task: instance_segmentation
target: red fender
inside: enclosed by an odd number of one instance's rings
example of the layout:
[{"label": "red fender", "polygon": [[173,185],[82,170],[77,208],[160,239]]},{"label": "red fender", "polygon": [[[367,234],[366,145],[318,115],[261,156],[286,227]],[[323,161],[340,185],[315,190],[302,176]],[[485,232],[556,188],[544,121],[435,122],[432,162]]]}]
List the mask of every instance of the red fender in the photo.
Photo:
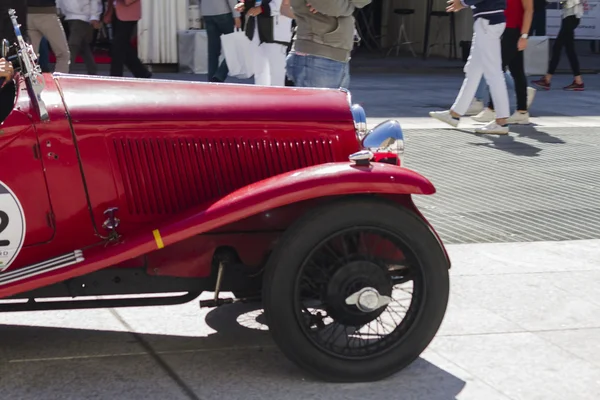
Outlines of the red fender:
[{"label": "red fender", "polygon": [[294,203],[320,197],[359,194],[433,194],[436,190],[429,180],[412,170],[388,164],[374,163],[368,166],[360,166],[350,163],[328,163],[297,170],[275,176],[244,187],[209,205],[202,207],[202,211],[194,210],[158,227],[153,231],[144,232],[132,237],[126,237],[118,244],[105,247],[98,246],[85,250],[83,254],[85,260],[76,264],[44,273],[0,286],[0,297],[6,297],[90,273],[95,271],[156,250],[199,234],[213,230],[268,210]]}]

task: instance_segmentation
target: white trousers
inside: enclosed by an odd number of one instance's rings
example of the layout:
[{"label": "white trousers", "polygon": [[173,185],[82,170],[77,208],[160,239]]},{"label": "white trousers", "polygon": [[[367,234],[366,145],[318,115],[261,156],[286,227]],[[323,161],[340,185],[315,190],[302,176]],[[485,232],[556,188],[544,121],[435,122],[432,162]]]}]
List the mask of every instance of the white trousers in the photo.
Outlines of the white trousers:
[{"label": "white trousers", "polygon": [[483,75],[489,87],[496,112],[496,118],[508,118],[510,114],[509,101],[505,78],[502,70],[501,37],[505,28],[505,23],[490,25],[488,19],[478,18],[474,24],[474,31],[469,58],[464,68],[465,76],[461,89],[452,107],[453,111],[462,116],[466,113],[474,97]]},{"label": "white trousers", "polygon": [[253,39],[254,63],[254,82],[256,85],[269,86],[285,86],[286,70],[286,55],[287,47],[283,45],[275,43],[259,43],[258,35],[256,31]]}]

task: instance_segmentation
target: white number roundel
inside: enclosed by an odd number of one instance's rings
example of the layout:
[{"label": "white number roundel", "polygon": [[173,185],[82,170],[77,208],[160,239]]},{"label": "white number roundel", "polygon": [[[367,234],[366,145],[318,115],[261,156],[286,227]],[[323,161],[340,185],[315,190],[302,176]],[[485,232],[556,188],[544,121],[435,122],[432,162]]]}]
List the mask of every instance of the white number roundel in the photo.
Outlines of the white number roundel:
[{"label": "white number roundel", "polygon": [[25,218],[22,206],[10,188],[0,181],[0,271],[7,269],[19,253],[24,243],[25,229]]}]

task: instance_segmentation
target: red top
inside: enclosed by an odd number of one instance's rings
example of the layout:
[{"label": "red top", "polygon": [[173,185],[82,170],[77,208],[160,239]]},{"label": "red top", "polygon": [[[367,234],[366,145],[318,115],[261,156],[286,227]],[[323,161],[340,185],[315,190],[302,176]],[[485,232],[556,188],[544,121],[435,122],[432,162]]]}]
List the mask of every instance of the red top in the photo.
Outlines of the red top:
[{"label": "red top", "polygon": [[506,22],[506,28],[515,28],[520,29],[522,26],[524,11],[522,0],[507,0],[507,6],[505,10]]}]

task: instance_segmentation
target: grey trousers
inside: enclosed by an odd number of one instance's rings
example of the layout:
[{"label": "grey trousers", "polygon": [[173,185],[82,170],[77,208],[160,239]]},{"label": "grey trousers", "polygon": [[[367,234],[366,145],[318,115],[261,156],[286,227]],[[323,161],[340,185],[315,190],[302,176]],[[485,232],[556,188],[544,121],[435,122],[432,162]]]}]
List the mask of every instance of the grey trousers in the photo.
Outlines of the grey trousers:
[{"label": "grey trousers", "polygon": [[39,56],[39,48],[42,37],[46,37],[56,57],[56,61],[55,72],[69,73],[70,54],[65,33],[62,25],[57,15],[52,13],[47,14],[27,14],[27,32],[34,50]]},{"label": "grey trousers", "polygon": [[87,71],[89,75],[97,75],[97,66],[90,46],[93,36],[93,28],[90,23],[80,20],[68,20],[69,34],[68,42],[70,53],[70,68],[72,73],[77,55],[81,55],[86,66]]}]

